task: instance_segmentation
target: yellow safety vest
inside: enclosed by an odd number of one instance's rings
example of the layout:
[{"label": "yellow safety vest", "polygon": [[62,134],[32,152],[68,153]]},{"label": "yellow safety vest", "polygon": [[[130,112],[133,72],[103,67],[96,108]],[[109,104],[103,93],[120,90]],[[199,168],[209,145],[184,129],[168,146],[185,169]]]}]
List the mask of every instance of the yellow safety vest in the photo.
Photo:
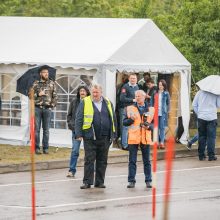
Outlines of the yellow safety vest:
[{"label": "yellow safety vest", "polygon": [[[83,130],[89,129],[91,127],[93,120],[94,112],[91,96],[88,96],[83,99],[84,103],[84,115],[83,126]],[[113,112],[110,100],[107,98],[104,99],[107,101],[107,107],[111,117],[112,123],[113,132],[115,132],[115,128],[113,116]]]}]

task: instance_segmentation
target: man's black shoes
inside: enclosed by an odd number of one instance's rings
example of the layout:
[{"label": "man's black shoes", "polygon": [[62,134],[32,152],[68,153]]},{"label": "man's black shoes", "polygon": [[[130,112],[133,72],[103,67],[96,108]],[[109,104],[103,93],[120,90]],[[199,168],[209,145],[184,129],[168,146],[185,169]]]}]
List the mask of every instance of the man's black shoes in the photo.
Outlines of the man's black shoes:
[{"label": "man's black shoes", "polygon": [[94,187],[97,188],[105,188],[107,187],[103,184],[95,184]]},{"label": "man's black shoes", "polygon": [[135,188],[135,182],[129,182],[129,185],[128,183],[127,188]]},{"label": "man's black shoes", "polygon": [[[38,155],[42,154],[40,150],[41,149],[37,149],[36,148],[35,153]],[[44,149],[46,150],[43,150],[43,154],[49,154],[48,149]]]},{"label": "man's black shoes", "polygon": [[122,146],[122,150],[129,151],[129,148],[127,147]]},{"label": "man's black shoes", "polygon": [[[86,183],[84,183],[81,187],[80,185],[80,189],[87,189],[91,188],[91,185]],[[95,184],[94,187],[97,188],[105,188],[107,187],[103,184]]]},{"label": "man's black shoes", "polygon": [[199,160],[202,161],[206,160],[206,159],[205,155],[204,157],[199,157]]},{"label": "man's black shoes", "polygon": [[44,150],[43,151],[44,154],[49,154],[48,149],[46,149]]},{"label": "man's black shoes", "polygon": [[91,185],[84,183],[81,187],[80,185],[80,189],[86,189],[91,188]]},{"label": "man's black shoes", "polygon": [[148,188],[152,188],[151,182],[146,182],[146,187]]},{"label": "man's black shoes", "polygon": [[209,157],[208,161],[216,161],[217,159],[217,157],[215,156],[211,157]]},{"label": "man's black shoes", "polygon": [[[217,159],[217,157],[215,156],[210,156],[208,159],[208,161],[216,161]],[[206,160],[206,156],[201,156],[200,155],[199,160],[202,161]]]},{"label": "man's black shoes", "polygon": [[35,152],[37,155],[40,155],[41,153],[40,149],[36,149]]}]

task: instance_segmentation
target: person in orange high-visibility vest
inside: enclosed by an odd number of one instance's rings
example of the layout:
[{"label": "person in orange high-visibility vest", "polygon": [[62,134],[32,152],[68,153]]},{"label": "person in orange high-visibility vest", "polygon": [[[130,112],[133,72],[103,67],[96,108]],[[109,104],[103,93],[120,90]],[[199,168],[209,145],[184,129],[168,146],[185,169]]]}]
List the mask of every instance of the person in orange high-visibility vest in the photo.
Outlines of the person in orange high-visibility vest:
[{"label": "person in orange high-visibility vest", "polygon": [[136,166],[138,147],[140,147],[142,154],[144,169],[146,188],[152,188],[151,184],[152,180],[151,174],[150,151],[150,146],[152,143],[151,133],[152,127],[151,123],[153,119],[154,113],[154,108],[149,106],[145,101],[146,93],[142,90],[137,90],[135,93],[136,104],[127,107],[126,116],[123,122],[124,126],[128,126],[128,138],[129,160],[129,164],[128,183],[127,188],[134,188],[136,181],[135,177],[136,175]]}]

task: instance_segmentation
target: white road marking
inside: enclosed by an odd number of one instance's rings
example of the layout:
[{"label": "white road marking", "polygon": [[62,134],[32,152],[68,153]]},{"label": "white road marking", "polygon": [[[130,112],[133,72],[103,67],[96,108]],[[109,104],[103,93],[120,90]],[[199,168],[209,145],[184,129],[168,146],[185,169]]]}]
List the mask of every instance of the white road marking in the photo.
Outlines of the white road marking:
[{"label": "white road marking", "polygon": [[[39,181],[35,182],[35,184],[39,184],[52,183],[65,182],[74,181],[78,181],[83,179],[79,178],[77,179],[73,179],[59,180],[43,181]],[[20,183],[4,184],[0,185],[0,187],[4,187],[15,186],[30,185],[33,183],[30,182],[23,182],[25,183]]]},{"label": "white road marking", "polygon": [[[181,172],[199,170],[209,169],[213,169],[220,168],[220,166],[212,166],[208,167],[204,167],[190,168],[184,169],[172,170],[172,172]],[[72,178],[74,179],[57,180],[43,181],[39,181],[35,182],[35,184],[39,184],[52,183],[66,182],[73,181],[82,181],[82,178]],[[4,184],[0,185],[0,187],[5,187],[16,186],[31,185],[31,182],[24,182],[22,183],[18,183]],[[127,174],[123,175],[106,176],[106,178],[118,178],[127,177]],[[155,174],[159,174],[164,173],[167,171],[159,171]],[[135,175],[144,175],[144,173],[138,173]]]},{"label": "white road marking", "polygon": [[[72,206],[78,206],[95,204],[100,203],[102,204],[107,202],[111,202],[127,200],[132,200],[136,199],[147,198],[152,197],[152,195],[146,195],[144,196],[139,196],[127,197],[123,197],[108,199],[100,200],[96,200],[85,202],[71,203],[55,205],[47,206],[38,206],[35,208],[40,209],[48,209],[65,207]],[[171,196],[180,195],[190,194],[205,193],[216,192],[220,192],[220,189],[211,189],[207,190],[200,190],[190,191],[176,192],[170,193]],[[16,206],[6,205],[0,205],[0,207],[4,208],[8,208],[25,209],[30,209],[33,207],[27,206]],[[166,194],[163,193],[155,195],[158,197],[162,197]]]}]

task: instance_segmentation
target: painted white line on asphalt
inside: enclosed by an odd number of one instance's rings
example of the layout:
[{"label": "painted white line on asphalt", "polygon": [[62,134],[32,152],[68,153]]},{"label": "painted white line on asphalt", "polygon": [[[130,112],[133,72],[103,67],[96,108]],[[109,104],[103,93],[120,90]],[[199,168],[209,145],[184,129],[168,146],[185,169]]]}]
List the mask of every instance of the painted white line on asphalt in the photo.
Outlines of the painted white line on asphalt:
[{"label": "painted white line on asphalt", "polygon": [[[38,206],[35,208],[40,209],[46,209],[59,208],[71,206],[76,206],[89,205],[93,204],[111,202],[127,200],[133,200],[137,199],[146,198],[152,197],[152,193],[151,195],[139,196],[127,197],[123,197],[108,199],[100,200],[96,200],[85,202],[71,203],[55,205],[47,206]],[[208,190],[203,190],[187,191],[170,193],[171,196],[181,195],[190,194],[205,193],[216,192],[220,192],[220,189],[210,189]],[[8,208],[25,209],[30,209],[33,207],[27,206],[19,206],[13,205],[15,206],[7,205],[0,205],[0,207],[4,208]],[[166,194],[163,193],[155,195],[158,197],[162,197]]]},{"label": "painted white line on asphalt", "polygon": [[[209,169],[216,168],[220,168],[220,166],[211,166],[209,167],[204,167],[190,168],[182,169],[172,170],[172,172],[178,172],[189,171],[198,170]],[[165,171],[159,171],[156,173],[163,173],[167,171]]]},{"label": "painted white line on asphalt", "polygon": [[[80,178],[76,179],[73,179],[59,180],[43,181],[39,181],[34,183],[36,184],[40,184],[51,183],[66,182],[73,181],[77,181],[81,180],[82,182],[82,179]],[[30,182],[23,182],[25,183],[20,183],[4,184],[0,185],[0,187],[4,187],[15,186],[30,185],[33,183]]]},{"label": "painted white line on asphalt", "polygon": [[[172,172],[177,172],[192,171],[196,170],[213,169],[220,168],[220,166],[212,166],[208,167],[204,167],[192,168],[182,169],[172,170]],[[82,178],[72,178],[74,179],[58,180],[44,181],[40,181],[34,183],[36,184],[38,184],[53,183],[65,182],[74,181],[82,181]],[[22,183],[18,183],[4,184],[0,185],[0,187],[4,187],[17,186],[27,185],[31,185],[31,182],[26,182]],[[123,175],[106,176],[106,178],[118,178],[127,177],[127,174]],[[157,174],[165,173],[167,171],[158,171]],[[144,175],[144,173],[138,173],[135,175]]]}]

